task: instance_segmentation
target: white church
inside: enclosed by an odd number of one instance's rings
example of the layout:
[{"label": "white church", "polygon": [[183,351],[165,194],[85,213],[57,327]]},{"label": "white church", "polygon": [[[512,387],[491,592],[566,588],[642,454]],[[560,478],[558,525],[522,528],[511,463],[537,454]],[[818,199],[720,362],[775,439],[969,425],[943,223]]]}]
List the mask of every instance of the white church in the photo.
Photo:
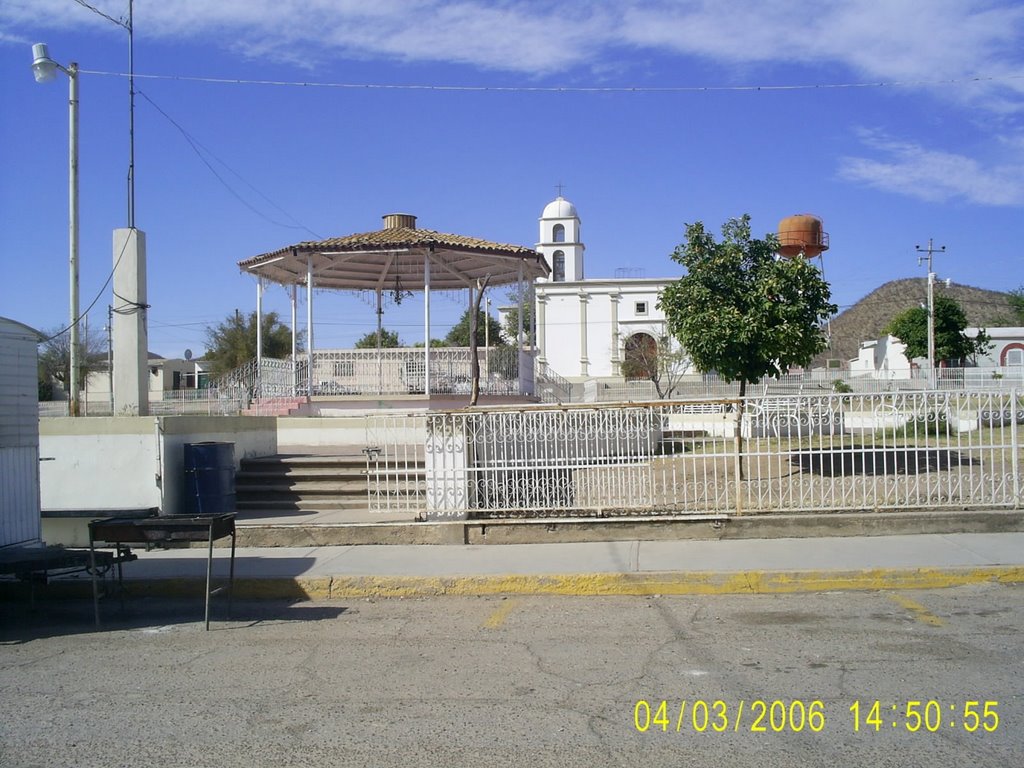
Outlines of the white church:
[{"label": "white church", "polygon": [[551,267],[550,278],[537,280],[534,286],[537,353],[537,361],[572,383],[600,380],[622,382],[624,378],[646,378],[643,371],[656,364],[657,355],[667,349],[676,350],[679,344],[668,335],[664,313],[657,306],[660,293],[674,278],[587,278],[585,271],[585,247],[582,241],[580,220],[576,207],[560,195],[545,207],[539,221],[539,240],[536,247]]}]

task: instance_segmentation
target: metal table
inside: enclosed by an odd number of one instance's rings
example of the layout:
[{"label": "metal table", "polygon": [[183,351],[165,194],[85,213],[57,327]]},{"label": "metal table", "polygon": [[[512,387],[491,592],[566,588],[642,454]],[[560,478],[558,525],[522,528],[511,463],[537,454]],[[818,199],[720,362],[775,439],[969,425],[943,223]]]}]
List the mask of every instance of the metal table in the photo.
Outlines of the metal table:
[{"label": "metal table", "polygon": [[[209,631],[210,617],[210,597],[219,590],[211,590],[213,551],[213,542],[226,536],[231,536],[228,616],[232,609],[236,539],[234,512],[214,515],[181,515],[140,518],[114,517],[94,520],[89,523],[90,552],[95,558],[97,541],[112,544],[120,550],[121,545],[127,543],[158,545],[181,542],[207,541],[207,558],[205,600],[205,628]],[[99,627],[98,586],[94,568],[93,593],[96,625]]]}]

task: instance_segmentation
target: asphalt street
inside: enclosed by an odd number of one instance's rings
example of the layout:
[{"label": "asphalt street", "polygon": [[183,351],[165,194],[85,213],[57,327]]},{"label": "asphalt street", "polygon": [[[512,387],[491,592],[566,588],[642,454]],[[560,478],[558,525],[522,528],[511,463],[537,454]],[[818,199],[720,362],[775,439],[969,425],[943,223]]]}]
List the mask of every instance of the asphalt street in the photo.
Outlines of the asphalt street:
[{"label": "asphalt street", "polygon": [[45,601],[31,613],[25,604],[0,603],[0,766],[560,766],[926,766],[965,765],[980,768],[1017,766],[1024,751],[1024,652],[1024,586],[982,584],[939,590],[810,593],[806,594],[615,597],[530,596],[336,600],[321,602],[260,601],[236,603],[234,616],[204,633],[195,600],[133,599],[125,616],[114,615],[96,632],[89,601]]}]

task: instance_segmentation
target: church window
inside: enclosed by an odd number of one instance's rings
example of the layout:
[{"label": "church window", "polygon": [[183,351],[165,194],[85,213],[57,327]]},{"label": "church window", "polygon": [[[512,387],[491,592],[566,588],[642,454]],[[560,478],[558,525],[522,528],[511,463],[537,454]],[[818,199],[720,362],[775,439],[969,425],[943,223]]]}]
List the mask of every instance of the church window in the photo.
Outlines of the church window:
[{"label": "church window", "polygon": [[557,282],[561,282],[565,281],[565,256],[564,252],[559,250],[554,252],[552,257],[553,281]]},{"label": "church window", "polygon": [[638,316],[646,316],[648,313],[648,303],[645,301],[639,301],[635,303],[635,314]]},{"label": "church window", "polygon": [[556,224],[553,228],[553,242],[565,242],[565,229],[564,225],[560,224]]}]

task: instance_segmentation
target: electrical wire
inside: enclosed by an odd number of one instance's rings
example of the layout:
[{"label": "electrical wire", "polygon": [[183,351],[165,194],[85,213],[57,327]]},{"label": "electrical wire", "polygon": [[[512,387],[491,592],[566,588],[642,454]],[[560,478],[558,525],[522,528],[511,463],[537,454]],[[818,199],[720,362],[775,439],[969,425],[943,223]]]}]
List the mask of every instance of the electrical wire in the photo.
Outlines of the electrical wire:
[{"label": "electrical wire", "polygon": [[[213,175],[236,199],[256,215],[270,223],[283,228],[297,230],[302,230],[310,234],[317,239],[323,239],[320,235],[298,221],[286,211],[246,180],[195,138],[177,121],[173,118],[147,94],[140,90],[136,89],[136,93],[141,96],[179,131],[194,152]],[[296,223],[290,224],[275,220],[254,206],[230,185],[205,157],[204,152],[208,154],[272,206]]]},{"label": "electrical wire", "polygon": [[97,293],[95,297],[85,310],[79,313],[78,317],[74,319],[71,323],[60,331],[42,340],[41,344],[48,342],[66,333],[79,324],[88,314],[95,305],[103,293],[106,288],[111,282],[116,270],[120,263],[126,250],[130,238],[125,238],[125,241],[112,270]]},{"label": "electrical wire", "polygon": [[131,28],[128,23],[123,20],[114,18],[82,0],[74,0],[76,3],[120,27],[124,28],[130,32]]},{"label": "electrical wire", "polygon": [[[934,86],[964,84],[1024,79],[1024,74],[981,76],[936,80],[894,81],[776,85],[696,86],[496,86],[409,84],[355,83],[288,81],[177,75],[143,74],[135,73],[134,78],[219,84],[364,90],[406,90],[474,92],[576,93],[680,93],[703,92],[756,92]],[[78,73],[102,76],[127,77],[127,73],[80,69]]]}]

